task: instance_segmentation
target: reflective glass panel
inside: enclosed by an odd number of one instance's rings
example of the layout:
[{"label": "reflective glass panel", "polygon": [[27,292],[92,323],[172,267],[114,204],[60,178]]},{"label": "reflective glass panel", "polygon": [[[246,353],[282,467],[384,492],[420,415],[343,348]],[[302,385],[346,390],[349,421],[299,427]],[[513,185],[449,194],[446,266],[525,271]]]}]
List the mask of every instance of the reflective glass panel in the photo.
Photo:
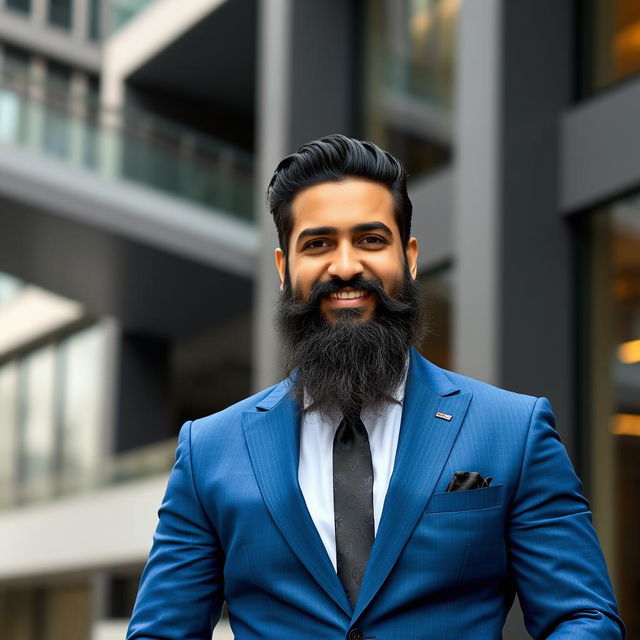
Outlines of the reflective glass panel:
[{"label": "reflective glass panel", "polygon": [[448,162],[451,158],[453,85],[456,43],[456,27],[460,0],[374,0],[366,4],[364,26],[363,128],[362,137],[372,140],[398,157],[402,162],[411,176],[418,176]]},{"label": "reflective glass panel", "polygon": [[101,27],[102,23],[101,8],[101,4],[100,0],[88,0],[88,36],[91,41],[99,41],[101,38]]},{"label": "reflective glass panel", "polygon": [[69,108],[71,89],[71,69],[64,65],[49,60],[47,67],[46,99],[49,107],[45,114],[44,123],[44,146],[48,152],[63,158],[69,154],[70,147],[72,126],[67,114]]},{"label": "reflective glass panel", "polygon": [[17,140],[24,141],[27,137],[28,118],[19,96],[27,94],[29,83],[31,54],[23,49],[6,44],[4,44],[4,59],[0,71],[0,143],[11,143]]},{"label": "reflective glass panel", "polygon": [[20,461],[23,498],[32,499],[48,496],[53,493],[53,475],[55,460],[55,417],[54,413],[55,369],[55,349],[51,346],[46,346],[25,357],[21,365],[20,388],[20,408],[21,450]]},{"label": "reflective glass panel", "polygon": [[0,272],[0,307],[8,303],[20,293],[24,285],[22,281],[8,274]]},{"label": "reflective glass panel", "polygon": [[105,377],[105,332],[101,325],[95,325],[65,339],[60,345],[60,371],[62,378],[62,399],[61,422],[62,456],[62,486],[65,491],[90,487],[97,481],[97,471],[102,451],[101,447],[103,434],[103,385]]},{"label": "reflective glass panel", "polygon": [[584,4],[587,8],[582,30],[582,39],[584,51],[582,81],[584,94],[588,94],[640,72],[640,2],[636,0],[590,0]]},{"label": "reflective glass panel", "polygon": [[423,305],[425,335],[421,342],[420,352],[432,362],[446,369],[452,369],[452,341],[451,337],[453,325],[452,308],[453,286],[453,269],[450,265],[424,274],[418,277],[417,282]]},{"label": "reflective glass panel", "polygon": [[48,11],[48,19],[50,24],[66,29],[71,29],[72,24],[73,4],[72,0],[49,0]]},{"label": "reflective glass panel", "polygon": [[640,549],[635,532],[640,531],[640,502],[638,495],[640,460],[640,194],[616,202],[591,215],[586,226],[585,307],[583,332],[586,340],[584,347],[586,371],[583,387],[583,416],[588,428],[586,455],[589,472],[589,496],[592,501],[594,521],[605,550],[630,639],[640,637]]},{"label": "reflective glass panel", "polygon": [[9,362],[0,366],[0,508],[9,505],[13,502],[16,477],[16,467],[17,445],[16,441],[17,431],[17,399],[18,383],[17,366],[15,362]]},{"label": "reflective glass panel", "polygon": [[8,8],[25,13],[31,13],[32,4],[31,0],[5,0],[5,3]]}]

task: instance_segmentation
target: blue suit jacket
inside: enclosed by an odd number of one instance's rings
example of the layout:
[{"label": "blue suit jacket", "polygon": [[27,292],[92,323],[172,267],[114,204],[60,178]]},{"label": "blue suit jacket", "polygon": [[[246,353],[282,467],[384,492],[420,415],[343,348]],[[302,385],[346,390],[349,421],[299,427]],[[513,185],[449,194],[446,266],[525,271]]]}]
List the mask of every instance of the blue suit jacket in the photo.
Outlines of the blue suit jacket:
[{"label": "blue suit jacket", "polygon": [[[396,460],[381,519],[356,606],[352,610],[307,509],[297,481],[299,439],[298,414],[288,380],[212,416],[186,423],[181,430],[176,461],[159,514],[159,522],[128,632],[128,639],[208,640],[226,598],[231,624],[237,640],[336,639],[359,636],[383,640],[462,639],[492,640],[500,637],[503,624],[517,590],[530,634],[535,638],[609,639],[625,637],[607,572],[579,481],[554,428],[554,420],[548,401],[515,394],[442,370],[412,351]],[[460,469],[494,477],[489,488],[445,493],[452,475]],[[451,422],[436,417],[436,411],[452,415]]]}]

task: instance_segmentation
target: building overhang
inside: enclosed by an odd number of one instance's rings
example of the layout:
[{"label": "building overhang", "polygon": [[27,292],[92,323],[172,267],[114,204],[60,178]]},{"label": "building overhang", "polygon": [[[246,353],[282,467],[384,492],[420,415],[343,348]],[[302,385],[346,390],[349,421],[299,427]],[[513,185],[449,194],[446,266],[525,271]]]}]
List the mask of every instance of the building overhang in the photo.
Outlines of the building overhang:
[{"label": "building overhang", "polygon": [[27,281],[84,304],[90,313],[115,316],[130,330],[148,332],[169,337],[181,337],[214,325],[249,309],[258,239],[254,225],[225,214],[137,184],[112,180],[20,149],[2,146],[0,150],[0,229],[0,268]]}]

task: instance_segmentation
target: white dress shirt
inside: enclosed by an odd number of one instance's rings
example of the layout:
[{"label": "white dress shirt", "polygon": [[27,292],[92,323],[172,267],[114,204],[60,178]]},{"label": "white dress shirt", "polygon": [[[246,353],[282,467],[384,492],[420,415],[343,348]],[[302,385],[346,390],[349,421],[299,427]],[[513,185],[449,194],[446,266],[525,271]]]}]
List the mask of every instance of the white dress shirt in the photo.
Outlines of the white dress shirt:
[{"label": "white dress shirt", "polygon": [[[333,489],[333,440],[342,417],[338,412],[330,418],[325,418],[317,412],[310,412],[302,415],[300,426],[300,446],[298,476],[299,485],[309,512],[334,567],[337,571],[335,533]],[[385,499],[393,469],[399,436],[406,379],[406,369],[404,380],[393,395],[398,402],[388,403],[378,412],[366,409],[362,410],[361,419],[367,431],[371,450],[374,477],[373,490],[374,532],[377,533]]]}]

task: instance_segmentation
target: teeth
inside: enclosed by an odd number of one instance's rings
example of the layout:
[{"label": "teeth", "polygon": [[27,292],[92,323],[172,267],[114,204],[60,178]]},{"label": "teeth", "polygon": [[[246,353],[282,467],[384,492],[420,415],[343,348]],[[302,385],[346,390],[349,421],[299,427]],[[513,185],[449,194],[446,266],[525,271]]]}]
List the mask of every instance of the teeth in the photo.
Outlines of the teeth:
[{"label": "teeth", "polygon": [[346,291],[332,292],[330,295],[331,298],[338,299],[352,299],[362,297],[366,295],[364,291],[357,290],[355,291]]}]

